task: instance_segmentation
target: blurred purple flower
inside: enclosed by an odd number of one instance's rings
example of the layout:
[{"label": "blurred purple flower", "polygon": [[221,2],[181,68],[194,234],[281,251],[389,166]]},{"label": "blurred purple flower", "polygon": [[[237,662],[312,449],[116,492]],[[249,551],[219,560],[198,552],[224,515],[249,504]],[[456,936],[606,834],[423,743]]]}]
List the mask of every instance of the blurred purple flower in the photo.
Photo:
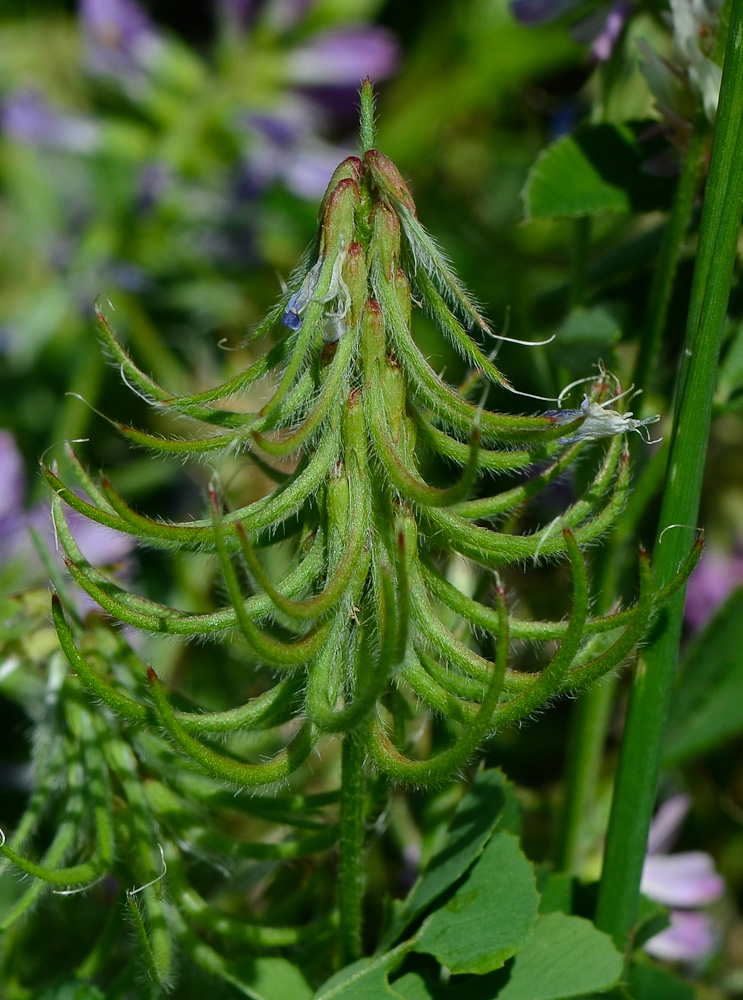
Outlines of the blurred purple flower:
[{"label": "blurred purple flower", "polygon": [[675,840],[691,804],[688,795],[680,794],[666,801],[659,809],[651,825],[640,890],[650,899],[673,908],[671,912],[671,926],[653,937],[644,945],[644,949],[655,957],[671,961],[696,962],[707,956],[716,947],[717,937],[710,917],[691,909],[715,902],[725,893],[725,882],[716,870],[711,856],[703,852],[665,853]]},{"label": "blurred purple flower", "polygon": [[90,70],[101,75],[116,77],[123,81],[134,83],[151,62],[161,46],[160,35],[146,11],[134,0],[80,0],[79,10],[86,46],[86,57]]},{"label": "blurred purple flower", "polygon": [[300,197],[313,199],[322,196],[336,165],[352,151],[324,141],[316,133],[317,114],[303,102],[297,101],[270,114],[249,114],[245,119],[252,141],[247,153],[245,170],[246,178],[255,191],[259,192],[273,183],[280,182]]},{"label": "blurred purple flower", "polygon": [[583,0],[511,0],[510,7],[511,12],[517,21],[527,27],[534,27],[550,23],[566,13],[574,10],[582,5]]},{"label": "blurred purple flower", "polygon": [[[614,3],[603,3],[570,26],[571,34],[575,41],[590,46],[592,58],[597,62],[606,61],[610,56],[633,9],[632,0],[614,0]],[[511,0],[510,9],[517,21],[528,27],[535,27],[551,23],[567,13],[577,13],[586,6],[585,0]]]},{"label": "blurred purple flower", "polygon": [[571,34],[575,41],[590,45],[591,55],[596,62],[603,62],[609,59],[633,10],[633,4],[628,0],[616,0],[610,6],[602,5],[582,20],[571,26]]},{"label": "blurred purple flower", "polygon": [[255,10],[255,0],[216,0],[215,7],[217,19],[229,30],[244,30],[251,24]]},{"label": "blurred purple flower", "polygon": [[[23,460],[12,434],[8,431],[0,431],[0,551],[6,561],[23,559],[27,566],[35,564],[33,547],[28,529],[36,529],[51,550],[55,544],[54,532],[47,504],[40,504],[26,511],[24,507],[26,488]],[[134,545],[133,539],[89,520],[73,511],[68,513],[68,520],[75,539],[88,561],[94,566],[106,566],[119,563],[129,555]],[[98,606],[83,598],[82,611]]]},{"label": "blurred purple flower", "polygon": [[88,155],[96,151],[100,144],[100,129],[97,123],[89,117],[59,112],[39,93],[28,89],[9,94],[0,105],[0,119],[4,133],[11,139],[40,148],[47,148]]},{"label": "blurred purple flower", "polygon": [[0,540],[3,552],[8,556],[15,546],[14,541],[23,527],[23,519],[22,506],[26,490],[23,462],[12,435],[7,431],[0,431]]},{"label": "blurred purple flower", "polygon": [[359,24],[354,26],[331,29],[319,32],[293,50],[287,72],[289,82],[298,86],[323,87],[348,87],[356,90],[366,75],[377,81],[387,78],[396,71],[399,60],[399,49],[393,34],[381,26]]},{"label": "blurred purple flower", "polygon": [[673,910],[670,915],[671,925],[645,943],[644,950],[655,958],[669,962],[694,963],[703,959],[716,949],[718,942],[718,936],[709,917],[703,913]]},{"label": "blurred purple flower", "polygon": [[687,625],[694,630],[702,628],[712,617],[717,609],[735,588],[743,585],[743,545],[739,542],[731,552],[727,553],[712,549],[705,551],[688,582],[684,616]]}]

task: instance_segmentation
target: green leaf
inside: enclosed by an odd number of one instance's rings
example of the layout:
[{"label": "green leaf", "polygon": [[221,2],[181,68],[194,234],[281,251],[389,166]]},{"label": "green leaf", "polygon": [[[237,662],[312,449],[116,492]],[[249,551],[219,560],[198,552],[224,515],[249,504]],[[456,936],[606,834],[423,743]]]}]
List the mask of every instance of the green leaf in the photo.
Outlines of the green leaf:
[{"label": "green leaf", "polygon": [[[389,972],[411,948],[410,944],[406,943],[391,951],[377,957],[361,959],[342,969],[323,984],[315,994],[313,1000],[399,1000],[399,996],[389,985],[387,978]],[[289,992],[284,997],[293,996]]]},{"label": "green leaf", "polygon": [[642,964],[632,965],[629,975],[629,991],[633,1000],[694,1000],[695,992],[691,986],[672,975],[664,969],[654,966]]},{"label": "green leaf", "polygon": [[539,897],[536,887],[534,869],[521,852],[517,839],[509,833],[495,833],[484,849],[480,858],[446,904],[431,915],[424,924],[415,944],[416,950],[432,954],[454,973],[486,973],[498,968],[519,949],[528,936],[537,915]]},{"label": "green leaf", "polygon": [[619,982],[623,969],[623,957],[615,948],[610,938],[597,930],[591,922],[581,918],[554,913],[537,919],[532,932],[514,958],[501,969],[482,976],[453,976],[446,986],[416,973],[403,976],[391,985],[405,1000],[533,1000],[560,1000],[604,994]]},{"label": "green leaf", "polygon": [[743,642],[743,589],[738,589],[729,598],[689,648],[682,663],[672,705],[663,764],[671,766],[710,750],[743,731],[743,661],[740,652]]},{"label": "green leaf", "polygon": [[250,995],[263,1000],[285,1000],[288,996],[295,1000],[311,1000],[312,991],[299,968],[287,959],[265,957],[233,961],[229,966],[231,974],[248,988]]},{"label": "green leaf", "polygon": [[591,922],[581,918],[555,913],[538,919],[531,934],[515,957],[505,968],[483,977],[456,977],[451,980],[449,991],[444,996],[449,1000],[557,1000],[571,1000],[575,997],[591,996],[609,990],[619,982],[623,969],[623,957],[615,948],[610,938],[597,930]]},{"label": "green leaf", "polygon": [[592,923],[582,918],[553,913],[538,919],[532,933],[516,956],[507,982],[497,994],[498,1000],[559,1000],[607,990],[617,984],[623,972],[623,957],[616,949],[608,936],[598,931]]},{"label": "green leaf", "polygon": [[516,830],[520,821],[519,805],[512,787],[500,770],[494,768],[478,772],[470,788],[460,801],[443,842],[433,855],[402,905],[392,926],[378,949],[383,950],[396,940],[405,928],[424,912],[427,907],[455,883],[481,854],[485,845],[497,826]]},{"label": "green leaf", "polygon": [[670,913],[669,908],[653,900],[641,893],[639,897],[637,915],[635,921],[633,935],[633,944],[635,949],[639,949],[651,938],[670,926]]},{"label": "green leaf", "polygon": [[551,871],[546,866],[540,868],[537,873],[537,884],[541,896],[539,906],[539,915],[545,915],[554,912],[562,912],[568,914],[573,913],[573,899],[576,880],[573,876],[565,873]]},{"label": "green leaf", "polygon": [[393,982],[392,988],[397,995],[404,1000],[431,1000],[436,995],[429,989],[425,980],[418,973],[408,973]]},{"label": "green leaf", "polygon": [[674,188],[667,180],[651,176],[643,171],[643,163],[654,154],[656,148],[638,140],[648,125],[647,121],[618,124],[600,124],[580,128],[572,135],[561,137],[541,154],[530,171],[523,193],[526,218],[573,218],[605,212],[629,213],[669,208]]},{"label": "green leaf", "polygon": [[601,358],[610,366],[614,347],[621,334],[621,327],[617,319],[606,307],[599,306],[588,309],[580,308],[572,311],[556,331],[555,340],[548,349],[555,362],[572,372],[581,373],[588,371],[597,358]]},{"label": "green leaf", "polygon": [[95,986],[79,981],[60,983],[44,991],[38,998],[38,1000],[105,1000],[104,994]]},{"label": "green leaf", "polygon": [[724,352],[718,371],[714,402],[716,408],[723,410],[740,410],[743,406],[743,323],[739,323],[732,331],[724,348]]}]

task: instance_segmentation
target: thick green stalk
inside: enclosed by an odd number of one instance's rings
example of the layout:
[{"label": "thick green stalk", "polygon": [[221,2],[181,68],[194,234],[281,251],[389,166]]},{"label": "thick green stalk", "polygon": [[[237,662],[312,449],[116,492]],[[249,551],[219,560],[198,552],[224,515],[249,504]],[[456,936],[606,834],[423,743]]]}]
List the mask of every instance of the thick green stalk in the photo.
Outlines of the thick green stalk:
[{"label": "thick green stalk", "polygon": [[[557,864],[561,871],[574,871],[579,864],[581,852],[581,832],[584,818],[594,799],[616,683],[614,679],[608,677],[603,683],[592,688],[576,705],[573,714],[566,772],[566,788],[557,855]],[[657,364],[678,264],[698,185],[708,124],[705,114],[699,110],[683,165],[673,205],[666,225],[650,291],[648,307],[632,382],[637,388],[646,388]],[[614,562],[619,546],[619,537],[614,537],[611,551],[602,562],[602,570]],[[598,593],[614,593],[616,580],[600,582]],[[580,302],[575,275],[572,288],[574,305]]]},{"label": "thick green stalk", "polygon": [[[700,233],[687,329],[687,339],[679,380],[672,447],[654,557],[656,584],[663,585],[673,576],[689,546],[689,530],[681,527],[666,531],[671,525],[694,525],[697,519],[717,366],[743,205],[743,0],[734,0]],[[634,677],[615,788],[596,917],[599,928],[612,935],[618,945],[628,947],[637,911],[640,880],[661,762],[662,741],[673,682],[683,607],[683,587],[662,613]]]},{"label": "thick green stalk", "polygon": [[365,881],[363,850],[365,802],[365,782],[364,765],[366,750],[362,741],[353,732],[344,737],[342,755],[341,814],[340,819],[338,900],[339,898],[341,965],[350,964],[362,955],[362,907]]}]

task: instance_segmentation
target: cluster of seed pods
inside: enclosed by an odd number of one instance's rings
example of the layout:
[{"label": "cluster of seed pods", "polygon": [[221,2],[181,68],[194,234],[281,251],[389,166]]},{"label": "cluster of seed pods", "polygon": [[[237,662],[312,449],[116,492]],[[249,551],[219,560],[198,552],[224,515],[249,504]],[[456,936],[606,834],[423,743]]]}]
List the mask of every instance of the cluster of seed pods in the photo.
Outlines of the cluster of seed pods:
[{"label": "cluster of seed pods", "polygon": [[[266,354],[230,381],[210,391],[177,398],[139,369],[99,312],[99,323],[107,348],[127,381],[155,407],[190,419],[197,429],[191,437],[167,439],[119,424],[120,431],[136,444],[163,453],[195,458],[223,451],[243,456],[277,481],[273,492],[239,509],[227,509],[217,484],[209,491],[209,516],[177,524],[150,519],[133,510],[105,479],[94,480],[70,450],[77,490],[48,469],[56,527],[71,575],[108,613],[138,629],[187,637],[238,634],[271,684],[257,698],[224,714],[176,711],[153,669],[149,671],[155,716],[182,751],[212,775],[243,785],[263,785],[283,779],[306,759],[324,733],[352,734],[374,766],[393,780],[424,785],[453,776],[488,734],[533,712],[558,694],[580,690],[624,661],[643,633],[654,606],[668,595],[653,592],[648,559],[640,554],[638,599],[630,607],[592,618],[583,549],[606,533],[622,511],[629,485],[629,461],[624,432],[642,424],[600,402],[608,387],[598,383],[582,408],[524,417],[486,410],[449,385],[431,368],[412,335],[412,309],[422,308],[480,379],[506,387],[507,381],[473,337],[491,333],[485,321],[418,220],[411,192],[393,163],[375,148],[338,166],[320,206],[317,242],[256,334],[281,334]],[[151,546],[214,552],[230,603],[209,613],[189,613],[134,595],[84,560],[65,519],[63,505]],[[564,621],[529,621],[511,616],[498,572],[535,559],[567,558],[572,576],[572,608]],[[519,534],[506,519],[565,473],[581,452],[590,446],[597,469],[590,487],[547,525]],[[209,745],[208,734],[273,726],[292,717],[298,724],[289,744],[273,759],[256,763],[237,761]],[[76,647],[59,604],[54,615],[65,653],[86,684],[113,709],[141,723],[154,711],[94,672]],[[406,724],[424,714],[448,719],[452,742],[432,756],[421,756],[406,735]],[[539,672],[521,672],[509,663],[511,641],[551,645],[552,654]],[[452,556],[464,557],[493,583],[469,597],[452,583],[448,569]],[[272,398],[256,413],[230,407],[230,402],[259,380],[275,377]],[[271,545],[294,538],[295,562],[279,580],[272,577]],[[434,462],[455,473],[448,487],[427,484],[421,470]],[[502,492],[482,495],[483,474],[511,476]],[[277,467],[291,459],[291,473]]]}]

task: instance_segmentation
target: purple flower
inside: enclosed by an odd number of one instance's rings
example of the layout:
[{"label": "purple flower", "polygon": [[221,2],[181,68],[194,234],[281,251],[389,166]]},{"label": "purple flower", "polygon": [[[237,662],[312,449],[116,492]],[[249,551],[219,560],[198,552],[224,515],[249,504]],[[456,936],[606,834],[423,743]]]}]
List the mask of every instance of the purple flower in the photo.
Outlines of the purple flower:
[{"label": "purple flower", "polygon": [[86,116],[69,114],[58,111],[39,93],[29,90],[23,90],[11,94],[5,98],[0,107],[0,118],[4,132],[9,138],[35,147],[61,150],[82,154],[89,154],[96,151],[100,144],[100,130],[98,124]]},{"label": "purple flower", "polygon": [[597,62],[603,62],[609,59],[633,10],[633,4],[628,0],[617,0],[608,7],[604,4],[594,12],[571,27],[571,35],[577,41],[590,45],[592,58]]},{"label": "purple flower", "polygon": [[26,491],[25,476],[22,458],[12,435],[7,431],[0,431],[0,540],[2,544],[2,551],[7,555],[11,553],[23,525],[22,506]]},{"label": "purple flower", "polygon": [[217,17],[228,30],[238,31],[243,30],[250,26],[255,12],[255,0],[216,0],[215,8]]},{"label": "purple flower", "polygon": [[303,102],[298,100],[271,113],[251,114],[245,118],[252,140],[246,158],[246,173],[252,188],[259,191],[278,181],[300,197],[313,199],[322,195],[338,162],[351,151],[324,141],[314,133],[316,113]]},{"label": "purple flower", "polygon": [[298,46],[293,50],[287,70],[288,80],[295,85],[315,87],[347,87],[356,89],[367,74],[372,80],[382,80],[393,74],[397,68],[399,60],[399,50],[393,35],[385,28],[368,25],[357,25],[350,27],[331,29],[317,33],[307,42]]},{"label": "purple flower", "polygon": [[725,892],[725,882],[716,870],[711,856],[703,852],[664,853],[675,840],[691,803],[688,796],[681,794],[666,801],[659,809],[651,825],[648,840],[648,849],[642,873],[641,890],[650,899],[673,908],[671,912],[671,926],[653,937],[643,947],[655,957],[670,961],[695,962],[704,958],[716,947],[717,937],[710,917],[693,909],[717,901]]},{"label": "purple flower", "polygon": [[743,584],[743,544],[738,543],[729,554],[713,549],[705,551],[699,563],[689,579],[684,612],[685,621],[692,630],[701,629],[712,617],[717,609],[726,599],[732,591]]},{"label": "purple flower", "polygon": [[79,10],[86,44],[88,66],[92,72],[102,75],[116,77],[125,83],[136,83],[159,52],[162,44],[160,36],[145,10],[134,0],[80,0]]},{"label": "purple flower", "polygon": [[[597,62],[606,61],[610,56],[633,9],[633,4],[628,0],[614,0],[612,4],[605,3],[598,6],[571,26],[571,35],[579,43],[589,45],[592,57]],[[577,12],[586,7],[585,0],[511,0],[510,9],[517,21],[528,27],[535,27],[551,23],[565,14]]]},{"label": "purple flower", "polygon": [[[35,553],[29,532],[33,528],[39,533],[49,548],[53,550],[55,543],[54,532],[47,505],[42,503],[26,512],[24,508],[26,484],[23,460],[12,434],[8,431],[0,431],[0,550],[5,560],[23,562],[24,568],[36,567]],[[94,566],[107,566],[122,562],[130,553],[134,544],[131,538],[91,521],[73,511],[68,514],[68,520],[76,541],[88,561]],[[97,606],[84,597],[80,607],[84,611]]]},{"label": "purple flower", "polygon": [[510,7],[511,12],[517,21],[526,27],[534,27],[550,23],[556,20],[565,13],[572,11],[581,6],[583,0],[511,0]]}]

